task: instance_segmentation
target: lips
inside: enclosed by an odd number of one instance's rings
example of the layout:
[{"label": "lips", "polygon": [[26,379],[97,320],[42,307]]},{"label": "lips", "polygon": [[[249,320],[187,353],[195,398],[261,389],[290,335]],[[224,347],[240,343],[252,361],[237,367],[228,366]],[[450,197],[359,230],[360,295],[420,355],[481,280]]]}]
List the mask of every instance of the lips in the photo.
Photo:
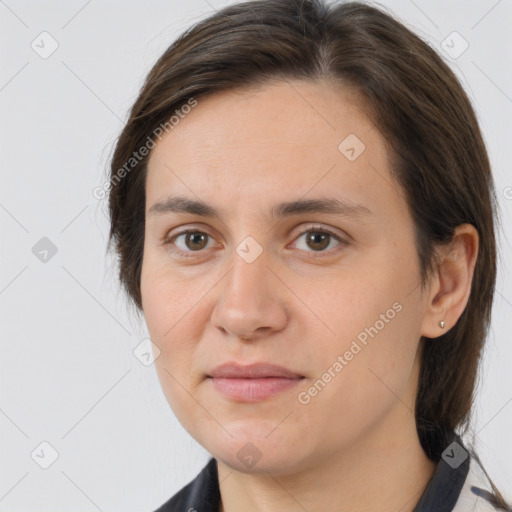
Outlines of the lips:
[{"label": "lips", "polygon": [[279,378],[296,379],[304,378],[303,376],[296,373],[283,367],[269,363],[256,363],[244,366],[233,363],[226,363],[215,368],[209,373],[208,377],[219,378],[250,379],[255,379],[275,377]]},{"label": "lips", "polygon": [[209,380],[213,383],[214,389],[230,400],[237,402],[255,402],[264,400],[294,387],[305,377],[283,367],[268,363],[258,363],[246,366],[239,365],[235,363],[227,363],[214,368],[208,376]]}]

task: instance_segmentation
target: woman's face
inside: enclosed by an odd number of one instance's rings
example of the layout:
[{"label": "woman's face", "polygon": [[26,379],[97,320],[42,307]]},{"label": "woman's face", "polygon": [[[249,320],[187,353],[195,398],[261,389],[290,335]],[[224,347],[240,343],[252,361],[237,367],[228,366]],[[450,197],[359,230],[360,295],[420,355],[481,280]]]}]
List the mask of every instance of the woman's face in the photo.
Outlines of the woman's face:
[{"label": "woman's face", "polygon": [[[369,119],[356,107],[358,98],[349,91],[325,82],[275,82],[253,91],[222,92],[203,99],[154,148],[148,165],[145,240],[141,282],[143,310],[151,338],[160,351],[155,363],[162,388],[173,411],[188,432],[216,458],[241,471],[267,470],[277,474],[312,465],[372,437],[384,435],[397,438],[410,428],[419,366],[417,350],[427,309],[426,293],[421,294],[419,262],[415,245],[413,223],[402,192],[389,171],[385,141]],[[290,371],[292,378],[271,377],[267,368],[259,379],[210,378],[216,367],[225,363],[278,365]],[[205,203],[209,208],[186,208],[185,201]]]}]

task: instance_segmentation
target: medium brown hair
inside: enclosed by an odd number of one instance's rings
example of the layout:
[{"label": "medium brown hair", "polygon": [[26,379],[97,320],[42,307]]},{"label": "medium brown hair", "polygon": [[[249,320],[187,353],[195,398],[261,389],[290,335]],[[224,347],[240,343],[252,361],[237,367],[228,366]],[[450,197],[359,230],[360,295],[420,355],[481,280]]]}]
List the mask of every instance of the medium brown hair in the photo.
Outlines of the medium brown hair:
[{"label": "medium brown hair", "polygon": [[[254,87],[272,80],[326,80],[356,89],[364,99],[372,120],[387,142],[390,168],[406,199],[415,226],[422,287],[435,268],[435,245],[450,242],[457,225],[471,223],[479,233],[479,250],[468,304],[455,326],[438,339],[424,343],[415,414],[419,440],[428,457],[436,462],[446,447],[450,433],[457,428],[463,433],[468,429],[480,358],[488,330],[496,277],[495,216],[495,195],[488,156],[473,108],[463,88],[452,71],[432,48],[393,17],[381,10],[358,2],[327,5],[322,0],[261,0],[241,3],[224,8],[188,29],[164,52],[149,73],[116,145],[111,164],[111,187],[109,193],[109,212],[111,223],[109,246],[114,242],[119,261],[119,279],[140,313],[142,308],[140,283],[145,227],[145,189],[148,155],[140,159],[119,181],[119,172],[158,127],[166,123],[171,115],[190,100],[228,89]],[[507,507],[491,481],[495,494],[496,506]]]}]

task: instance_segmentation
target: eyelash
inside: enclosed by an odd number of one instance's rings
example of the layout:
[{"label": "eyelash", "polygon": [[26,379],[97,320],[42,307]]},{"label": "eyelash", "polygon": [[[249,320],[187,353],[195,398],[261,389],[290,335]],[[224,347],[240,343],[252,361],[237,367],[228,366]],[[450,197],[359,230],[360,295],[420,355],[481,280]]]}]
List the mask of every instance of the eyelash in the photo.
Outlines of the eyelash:
[{"label": "eyelash", "polygon": [[[329,229],[321,226],[309,226],[307,229],[298,234],[297,239],[306,234],[310,233],[323,234],[327,234],[334,238],[340,244],[336,247],[348,245],[348,242]],[[199,229],[190,228],[175,234],[171,237],[165,238],[163,242],[163,246],[171,245],[179,236],[191,233],[200,234],[205,234],[207,237],[214,238],[206,232]],[[193,257],[197,254],[204,252],[204,250],[192,251],[184,251],[173,247],[172,252],[177,253],[185,257]],[[324,255],[336,250],[335,248],[329,250],[315,251],[303,251],[311,254],[309,255],[312,257],[321,257]]]}]

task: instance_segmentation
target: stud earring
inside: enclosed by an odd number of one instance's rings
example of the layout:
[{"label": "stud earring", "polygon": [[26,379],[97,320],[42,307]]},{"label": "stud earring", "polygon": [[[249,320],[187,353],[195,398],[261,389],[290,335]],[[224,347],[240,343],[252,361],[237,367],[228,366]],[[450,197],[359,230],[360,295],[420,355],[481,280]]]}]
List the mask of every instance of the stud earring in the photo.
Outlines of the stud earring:
[{"label": "stud earring", "polygon": [[439,324],[440,328],[444,329],[445,325],[445,322],[444,321],[440,321]]}]

